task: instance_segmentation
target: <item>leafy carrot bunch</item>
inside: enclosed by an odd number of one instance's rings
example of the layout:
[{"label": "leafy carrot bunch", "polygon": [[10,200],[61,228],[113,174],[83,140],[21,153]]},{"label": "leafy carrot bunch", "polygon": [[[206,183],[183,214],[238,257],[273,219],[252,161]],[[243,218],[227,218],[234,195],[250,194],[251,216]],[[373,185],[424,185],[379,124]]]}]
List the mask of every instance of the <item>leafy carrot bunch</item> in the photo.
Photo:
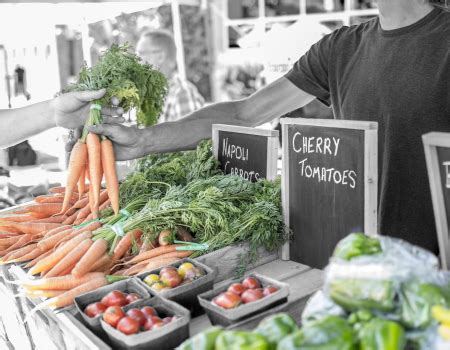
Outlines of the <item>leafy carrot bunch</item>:
[{"label": "leafy carrot bunch", "polygon": [[[163,74],[149,65],[141,62],[140,58],[129,51],[129,45],[113,45],[110,49],[106,50],[95,65],[91,67],[83,66],[80,71],[77,83],[70,86],[67,91],[80,91],[106,89],[105,95],[101,98],[92,102],[89,115],[85,126],[102,124],[101,107],[110,105],[114,101],[114,105],[122,107],[126,113],[132,108],[136,108],[138,126],[148,126],[156,123],[159,115],[162,110],[165,96],[167,92],[167,81]],[[90,133],[86,126],[81,137],[73,148],[69,164],[65,196],[60,214],[65,213],[69,208],[69,201],[78,183],[78,193],[84,193],[86,176],[89,180],[89,201],[94,220],[98,218],[100,199],[101,182],[104,174],[109,199],[116,216],[119,211],[119,186],[115,166],[115,159],[113,145],[111,141],[104,137],[100,139],[98,135]]]}]

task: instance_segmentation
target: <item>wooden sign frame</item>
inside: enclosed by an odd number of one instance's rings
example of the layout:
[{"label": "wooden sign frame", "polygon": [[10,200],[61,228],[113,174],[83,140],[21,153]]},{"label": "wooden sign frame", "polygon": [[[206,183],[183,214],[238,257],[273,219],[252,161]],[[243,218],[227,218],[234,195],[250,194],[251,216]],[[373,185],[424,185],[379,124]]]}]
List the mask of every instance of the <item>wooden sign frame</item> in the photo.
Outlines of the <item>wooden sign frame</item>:
[{"label": "wooden sign frame", "polygon": [[437,147],[450,148],[450,133],[433,132],[422,135],[430,187],[432,198],[433,208],[438,239],[442,268],[447,271],[450,267],[450,259],[449,230],[444,199],[444,195],[442,190],[441,181],[440,166],[437,153]]},{"label": "wooden sign frame", "polygon": [[262,129],[247,127],[236,126],[223,124],[212,124],[212,134],[213,150],[215,158],[218,159],[219,141],[219,132],[222,131],[260,136],[264,136],[268,138],[267,147],[267,160],[266,179],[271,180],[275,180],[277,176],[278,144],[279,146],[279,132],[275,130]]},{"label": "wooden sign frame", "polygon": [[[366,235],[375,236],[378,234],[377,230],[378,174],[378,123],[374,122],[344,120],[326,119],[286,118],[281,119],[283,140],[282,149],[282,203],[285,226],[290,227],[289,194],[289,166],[288,156],[289,148],[288,129],[289,125],[298,125],[313,126],[333,128],[364,130],[364,230]],[[281,250],[281,260],[290,260],[290,243],[285,243]]]}]

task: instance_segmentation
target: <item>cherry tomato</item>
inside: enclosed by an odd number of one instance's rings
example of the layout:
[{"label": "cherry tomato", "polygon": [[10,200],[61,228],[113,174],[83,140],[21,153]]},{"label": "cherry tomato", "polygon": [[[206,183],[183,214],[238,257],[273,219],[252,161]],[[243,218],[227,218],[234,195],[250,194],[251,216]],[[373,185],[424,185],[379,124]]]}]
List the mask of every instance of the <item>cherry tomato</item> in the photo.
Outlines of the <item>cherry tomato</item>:
[{"label": "cherry tomato", "polygon": [[164,285],[169,287],[172,288],[178,287],[183,281],[182,277],[179,275],[177,271],[167,271],[166,273],[161,276],[161,281]]},{"label": "cherry tomato", "polygon": [[96,316],[104,313],[107,308],[107,306],[100,302],[96,302],[96,303],[89,304],[85,309],[84,311],[87,316],[92,317],[96,317]]},{"label": "cherry tomato", "polygon": [[265,296],[267,296],[274,293],[278,291],[278,288],[274,286],[270,285],[266,287],[263,290],[264,297]]},{"label": "cherry tomato", "polygon": [[107,306],[122,306],[127,305],[128,301],[127,303],[126,295],[122,292],[118,290],[113,290],[115,291],[112,291],[102,298],[101,302]]},{"label": "cherry tomato", "polygon": [[231,292],[238,295],[240,295],[247,289],[240,283],[234,283],[230,285],[228,289],[228,292]]},{"label": "cherry tomato", "polygon": [[146,307],[141,308],[142,313],[148,318],[154,316],[158,316],[157,312],[154,308],[149,306],[144,306]]},{"label": "cherry tomato", "polygon": [[144,326],[147,318],[142,311],[136,308],[135,308],[128,310],[126,313],[127,316],[135,319],[139,322],[140,326]]},{"label": "cherry tomato", "polygon": [[243,293],[241,297],[244,304],[250,303],[260,299],[264,297],[264,295],[262,289],[248,289]]},{"label": "cherry tomato", "polygon": [[[144,327],[145,330],[152,330],[153,328],[157,328],[160,326],[164,325],[163,321],[159,317],[155,316],[152,316],[148,317]],[[154,326],[157,325],[156,327]]]},{"label": "cherry tomato", "polygon": [[135,334],[139,332],[140,326],[139,321],[131,317],[126,316],[121,319],[120,320],[117,325],[117,330],[127,335]]},{"label": "cherry tomato", "polygon": [[254,289],[261,288],[260,282],[256,279],[252,277],[248,277],[243,280],[242,285],[247,289]]},{"label": "cherry tomato", "polygon": [[103,315],[103,320],[107,323],[113,327],[116,327],[118,323],[121,318],[125,317],[125,314],[121,307],[117,306],[109,306],[105,311]]},{"label": "cherry tomato", "polygon": [[231,309],[237,307],[241,302],[241,297],[238,295],[234,293],[229,292],[225,292],[218,295],[218,296],[213,299],[213,303],[225,309]]},{"label": "cherry tomato", "polygon": [[131,293],[126,296],[126,299],[128,303],[129,304],[137,300],[143,299],[142,298],[142,297],[136,293]]}]

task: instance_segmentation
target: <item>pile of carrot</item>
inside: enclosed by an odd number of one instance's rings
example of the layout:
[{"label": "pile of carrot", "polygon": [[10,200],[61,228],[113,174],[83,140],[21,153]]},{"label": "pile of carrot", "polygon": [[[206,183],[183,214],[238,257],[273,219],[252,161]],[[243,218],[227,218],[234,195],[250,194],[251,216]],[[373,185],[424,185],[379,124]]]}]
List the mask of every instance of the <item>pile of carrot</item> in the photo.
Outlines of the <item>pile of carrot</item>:
[{"label": "pile of carrot", "polygon": [[[71,304],[77,295],[100,287],[110,282],[167,265],[192,254],[192,251],[176,250],[181,244],[172,244],[170,231],[161,231],[153,242],[146,241],[142,229],[133,229],[122,236],[116,236],[113,243],[103,237],[101,233],[102,220],[96,219],[89,192],[94,187],[92,183],[77,187],[79,191],[71,191],[67,209],[63,207],[68,194],[65,187],[51,187],[49,195],[36,197],[33,203],[27,205],[14,212],[0,218],[0,263],[25,263],[24,268],[28,270],[29,278],[24,281],[13,282],[22,286],[26,296],[50,298],[39,305],[38,309],[63,307]],[[100,211],[111,205],[107,190],[100,190],[98,200]],[[177,234],[177,238],[186,241],[192,241],[192,236],[184,230],[180,229]]]}]

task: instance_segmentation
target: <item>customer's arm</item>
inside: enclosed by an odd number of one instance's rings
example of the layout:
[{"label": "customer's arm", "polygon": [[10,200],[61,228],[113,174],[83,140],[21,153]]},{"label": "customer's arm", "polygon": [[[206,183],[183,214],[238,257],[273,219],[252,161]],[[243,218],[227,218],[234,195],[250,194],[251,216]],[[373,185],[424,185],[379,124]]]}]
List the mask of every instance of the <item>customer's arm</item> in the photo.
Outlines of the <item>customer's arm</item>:
[{"label": "customer's arm", "polygon": [[110,125],[106,124],[90,128],[91,131],[108,136],[115,144],[116,160],[124,160],[138,158],[151,153],[169,152],[190,149],[194,148],[200,140],[211,137],[212,124],[228,124],[244,126],[256,126],[268,122],[289,112],[305,105],[313,100],[313,96],[301,90],[287,79],[283,77],[263,88],[247,98],[240,100],[213,104],[192,113],[188,116],[178,121],[165,123],[144,129],[131,128],[119,125]]},{"label": "customer's arm", "polygon": [[[71,129],[79,127],[83,125],[89,113],[89,101],[100,98],[104,95],[105,90],[93,91],[75,92],[63,94],[52,100],[42,102],[21,108],[0,110],[0,130],[2,130],[2,136],[0,139],[0,148],[8,147],[27,139],[30,137],[53,127],[59,126]],[[104,109],[102,112],[106,122],[112,123],[124,121],[121,118],[112,118],[107,114],[111,114],[111,109]]]}]

